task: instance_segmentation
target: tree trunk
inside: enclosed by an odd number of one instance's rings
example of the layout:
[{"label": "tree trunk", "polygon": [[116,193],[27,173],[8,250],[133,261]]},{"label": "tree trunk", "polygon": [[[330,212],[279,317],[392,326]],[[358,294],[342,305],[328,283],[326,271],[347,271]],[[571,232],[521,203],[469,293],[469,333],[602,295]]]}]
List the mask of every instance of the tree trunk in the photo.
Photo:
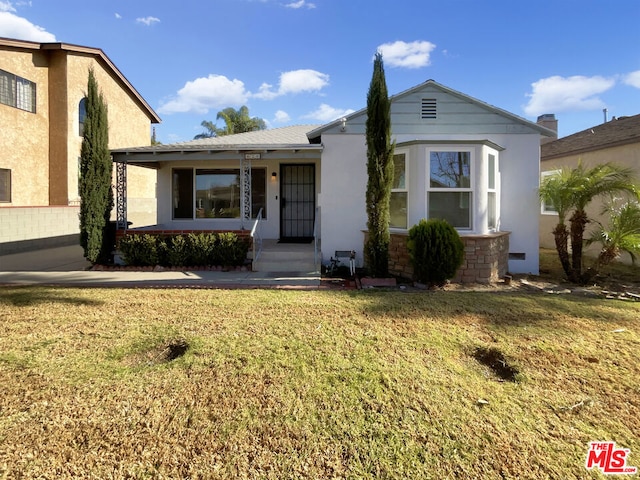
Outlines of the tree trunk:
[{"label": "tree trunk", "polygon": [[563,269],[568,279],[572,278],[572,269],[568,251],[568,244],[569,232],[564,224],[558,224],[555,228],[553,232],[557,252]]},{"label": "tree trunk", "polygon": [[581,209],[575,211],[570,219],[571,229],[572,266],[572,275],[569,279],[575,283],[582,283],[582,271],[583,249],[583,241],[585,229],[588,222],[588,218],[585,211]]}]

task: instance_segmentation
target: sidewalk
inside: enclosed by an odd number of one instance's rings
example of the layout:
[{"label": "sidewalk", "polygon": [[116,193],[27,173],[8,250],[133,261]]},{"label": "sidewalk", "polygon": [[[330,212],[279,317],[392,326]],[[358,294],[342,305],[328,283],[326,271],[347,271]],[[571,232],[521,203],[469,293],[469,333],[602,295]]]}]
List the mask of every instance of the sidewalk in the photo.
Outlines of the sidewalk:
[{"label": "sidewalk", "polygon": [[154,288],[272,288],[295,289],[316,289],[320,287],[320,275],[316,273],[305,274],[282,272],[247,272],[183,271],[179,272],[99,271],[87,270],[91,264],[84,259],[81,247],[74,245],[9,255],[0,256],[0,285],[33,285],[91,287]]}]

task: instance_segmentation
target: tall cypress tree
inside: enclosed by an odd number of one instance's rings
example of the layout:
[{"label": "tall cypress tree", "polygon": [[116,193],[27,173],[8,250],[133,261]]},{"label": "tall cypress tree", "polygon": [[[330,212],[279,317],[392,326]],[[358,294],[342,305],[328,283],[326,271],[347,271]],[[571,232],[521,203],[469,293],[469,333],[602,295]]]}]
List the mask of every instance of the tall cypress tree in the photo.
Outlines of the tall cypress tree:
[{"label": "tall cypress tree", "polygon": [[367,110],[366,131],[368,180],[366,195],[366,208],[368,219],[368,239],[364,250],[366,264],[371,274],[376,277],[384,277],[388,275],[389,244],[390,240],[389,225],[390,220],[389,205],[394,172],[393,163],[393,153],[395,144],[391,142],[391,128],[390,101],[388,97],[382,54],[378,52],[374,58],[373,73],[367,97]]},{"label": "tall cypress tree", "polygon": [[80,167],[80,243],[84,250],[84,255],[90,262],[95,263],[106,260],[110,252],[105,250],[110,248],[104,241],[106,228],[109,221],[113,205],[112,178],[112,161],[108,146],[108,126],[107,107],[98,86],[93,69],[89,69],[86,103],[86,116],[84,125]]}]

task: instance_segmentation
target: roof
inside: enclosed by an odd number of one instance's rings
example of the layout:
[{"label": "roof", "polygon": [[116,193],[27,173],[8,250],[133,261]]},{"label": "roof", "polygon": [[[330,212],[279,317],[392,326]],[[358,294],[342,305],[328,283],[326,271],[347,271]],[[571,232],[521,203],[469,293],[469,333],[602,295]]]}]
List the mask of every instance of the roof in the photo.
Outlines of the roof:
[{"label": "roof", "polygon": [[308,145],[309,141],[307,137],[307,133],[319,125],[298,125],[271,129],[259,130],[231,135],[201,139],[175,144],[182,146],[207,146],[205,147],[217,146],[260,145]]},{"label": "roof", "polygon": [[275,155],[280,157],[284,154],[298,158],[302,158],[307,154],[314,158],[323,150],[322,145],[310,143],[306,134],[318,125],[298,125],[284,127],[195,140],[173,144],[126,148],[112,150],[114,162],[125,162],[147,166],[168,159],[172,161],[183,159],[193,160],[202,159],[211,159],[213,155],[219,159],[237,158],[244,153],[260,153],[263,159]]},{"label": "roof", "polygon": [[610,121],[545,144],[541,146],[541,161],[548,160],[564,156],[609,148],[616,146],[634,143],[640,143],[640,114],[634,116],[617,118]]},{"label": "roof", "polygon": [[101,49],[58,42],[50,43],[41,43],[0,37],[0,47],[33,50],[57,50],[95,56],[114,76],[124,87],[135,101],[142,109],[150,119],[152,123],[160,123],[161,119],[158,115],[110,59]]},{"label": "roof", "polygon": [[[445,86],[431,79],[425,82],[409,89],[389,97],[391,103],[392,103],[402,98],[413,94],[428,86],[435,87],[443,92],[457,97],[467,102],[478,106],[494,113],[510,119],[516,123],[527,126],[545,136],[556,138],[556,132],[541,125],[527,120],[512,113],[489,104]],[[324,132],[337,126],[342,123],[342,119],[338,119],[322,126],[308,133],[309,140],[313,141],[320,137]],[[366,115],[367,109],[366,107],[344,117],[348,121],[362,115]]]}]

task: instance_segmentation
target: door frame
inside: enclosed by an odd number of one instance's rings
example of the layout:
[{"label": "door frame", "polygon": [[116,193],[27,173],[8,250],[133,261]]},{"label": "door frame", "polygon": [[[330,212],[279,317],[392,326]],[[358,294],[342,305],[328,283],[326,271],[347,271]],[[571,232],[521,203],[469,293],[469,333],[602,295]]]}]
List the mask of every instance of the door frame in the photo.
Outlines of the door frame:
[{"label": "door frame", "polygon": [[287,198],[284,194],[286,176],[285,171],[288,167],[307,167],[311,169],[312,173],[312,199],[313,205],[311,211],[311,216],[310,220],[305,217],[299,220],[304,221],[311,220],[313,226],[315,222],[316,208],[316,165],[313,163],[282,163],[280,166],[280,183],[279,187],[280,203],[279,210],[280,216],[279,235],[281,241],[302,241],[311,240],[313,237],[313,227],[311,228],[310,235],[298,236],[289,236],[285,235],[285,221],[287,221],[284,210],[286,207]]}]

